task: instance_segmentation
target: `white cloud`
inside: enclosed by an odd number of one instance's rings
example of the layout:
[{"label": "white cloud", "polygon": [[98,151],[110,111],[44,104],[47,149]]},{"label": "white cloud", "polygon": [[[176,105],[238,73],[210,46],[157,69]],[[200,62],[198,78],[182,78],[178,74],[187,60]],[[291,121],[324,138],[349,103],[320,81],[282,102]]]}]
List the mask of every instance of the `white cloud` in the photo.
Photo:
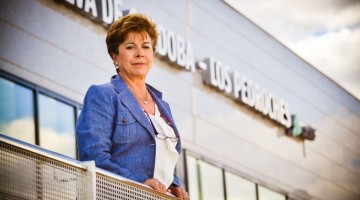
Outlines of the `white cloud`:
[{"label": "white cloud", "polygon": [[300,1],[294,0],[261,0],[255,1],[247,0],[224,0],[232,5],[242,13],[302,57],[321,71],[360,99],[360,62],[359,58],[360,52],[359,36],[360,18],[360,0],[304,0]]},{"label": "white cloud", "polygon": [[22,118],[20,119],[16,119],[9,123],[2,121],[0,121],[0,128],[1,126],[0,132],[1,132],[9,136],[23,141],[28,143],[35,144],[35,128],[34,123],[35,125],[33,118]]},{"label": "white cloud", "polygon": [[42,147],[59,153],[73,158],[76,158],[76,148],[75,135],[74,133],[60,132],[60,133],[50,128],[40,128],[40,132],[41,136],[40,139],[40,143]]},{"label": "white cloud", "polygon": [[294,0],[261,0],[255,1],[247,0],[224,0],[230,3],[242,13],[251,19],[261,27],[278,37],[285,41],[292,41],[312,34],[315,32],[325,30],[333,30],[352,24],[360,24],[360,1],[342,0],[319,0],[315,1],[311,0],[304,0],[300,1]]},{"label": "white cloud", "polygon": [[[41,147],[76,159],[76,149],[75,134],[73,133],[62,132],[58,132],[50,128],[46,128],[40,127],[40,139]],[[7,135],[14,138],[33,144],[35,143],[35,135],[34,120],[31,118],[23,118],[14,120],[9,123],[0,122],[2,132]]]},{"label": "white cloud", "polygon": [[336,82],[342,85],[346,89],[352,93],[360,99],[360,65],[359,67],[360,59],[360,27],[354,30],[347,28],[343,28],[337,31],[332,31],[318,36],[312,35],[290,44],[289,45],[292,49],[315,66],[326,75],[333,78]]},{"label": "white cloud", "polygon": [[335,10],[333,11],[330,19],[323,19],[326,20],[326,27],[331,30],[337,29],[340,27],[345,27],[349,25],[360,25],[360,1],[358,1],[358,4],[351,6],[349,6],[341,10]]}]

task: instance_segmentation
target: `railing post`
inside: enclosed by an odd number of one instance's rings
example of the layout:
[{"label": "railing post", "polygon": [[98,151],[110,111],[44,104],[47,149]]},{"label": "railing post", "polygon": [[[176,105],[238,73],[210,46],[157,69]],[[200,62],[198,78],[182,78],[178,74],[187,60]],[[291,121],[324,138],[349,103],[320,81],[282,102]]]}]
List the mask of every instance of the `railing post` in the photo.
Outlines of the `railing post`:
[{"label": "railing post", "polygon": [[84,186],[84,190],[85,194],[84,195],[85,199],[94,200],[96,200],[96,169],[95,162],[93,161],[87,161],[81,163],[87,168],[84,175],[85,176],[84,179],[85,181]]}]

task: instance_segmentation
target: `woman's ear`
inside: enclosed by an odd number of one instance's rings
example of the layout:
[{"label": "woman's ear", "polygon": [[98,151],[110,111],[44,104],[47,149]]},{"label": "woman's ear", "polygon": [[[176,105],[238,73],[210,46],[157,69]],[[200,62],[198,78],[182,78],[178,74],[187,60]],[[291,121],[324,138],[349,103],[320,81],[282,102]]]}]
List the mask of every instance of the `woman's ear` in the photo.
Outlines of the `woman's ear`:
[{"label": "woman's ear", "polygon": [[117,54],[113,53],[112,52],[112,57],[111,55],[114,65],[117,64]]}]

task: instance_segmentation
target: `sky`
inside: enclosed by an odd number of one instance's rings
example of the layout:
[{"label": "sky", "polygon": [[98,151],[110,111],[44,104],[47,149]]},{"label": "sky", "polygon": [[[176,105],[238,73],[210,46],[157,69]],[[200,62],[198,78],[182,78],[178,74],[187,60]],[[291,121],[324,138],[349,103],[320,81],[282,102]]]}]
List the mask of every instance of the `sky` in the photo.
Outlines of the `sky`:
[{"label": "sky", "polygon": [[252,21],[285,45],[324,74],[333,80],[355,97],[360,100],[360,0],[224,0]]}]

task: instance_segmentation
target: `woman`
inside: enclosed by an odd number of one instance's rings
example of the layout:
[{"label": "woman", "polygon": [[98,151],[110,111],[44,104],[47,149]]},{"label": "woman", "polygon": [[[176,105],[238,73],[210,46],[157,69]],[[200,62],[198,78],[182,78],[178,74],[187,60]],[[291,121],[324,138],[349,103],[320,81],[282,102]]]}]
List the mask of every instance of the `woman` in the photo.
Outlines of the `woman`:
[{"label": "woman", "polygon": [[168,104],[162,100],[162,93],[145,83],[147,75],[153,63],[153,58],[158,36],[155,24],[145,16],[140,14],[131,14],[118,19],[108,30],[106,41],[108,52],[114,63],[118,75],[111,77],[111,82],[101,85],[92,85],[85,96],[83,109],[79,117],[76,129],[80,160],[95,160],[96,166],[133,180],[144,183],[161,192],[170,192],[182,199],[188,199],[188,193],[180,187],[179,179],[173,172],[181,150],[181,141]]}]

